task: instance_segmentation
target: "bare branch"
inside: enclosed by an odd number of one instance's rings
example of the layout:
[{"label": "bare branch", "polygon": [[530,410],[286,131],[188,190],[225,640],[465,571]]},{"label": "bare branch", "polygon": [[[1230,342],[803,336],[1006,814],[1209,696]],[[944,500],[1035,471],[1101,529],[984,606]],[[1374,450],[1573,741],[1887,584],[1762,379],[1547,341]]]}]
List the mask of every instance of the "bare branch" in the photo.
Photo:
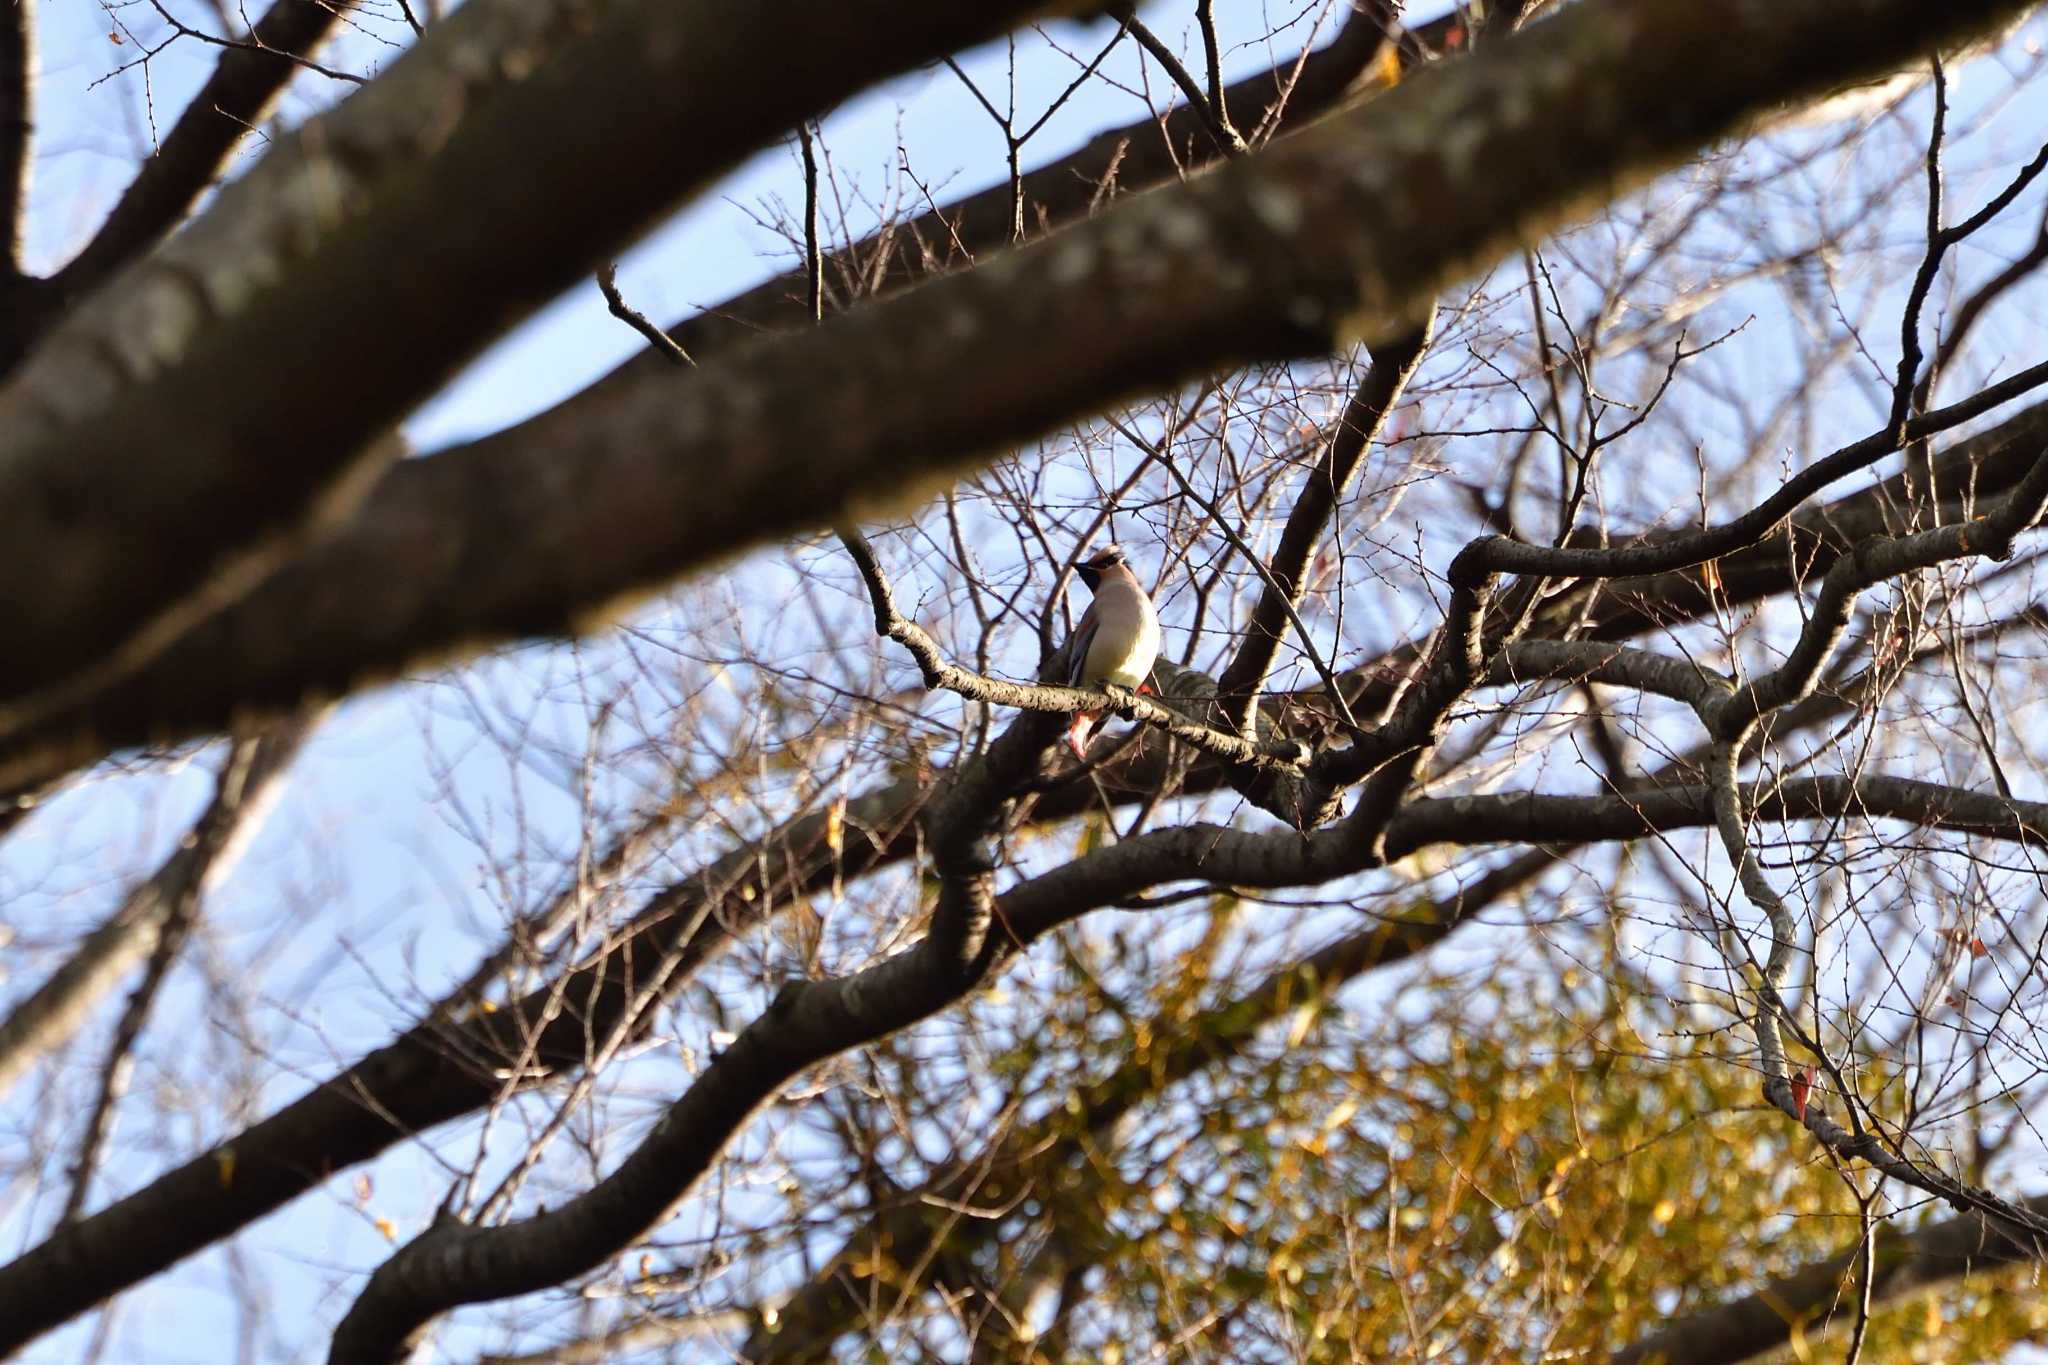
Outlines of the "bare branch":
[{"label": "bare branch", "polygon": [[626,302],[617,285],[617,262],[611,262],[600,268],[597,274],[597,281],[611,314],[634,328],[659,352],[678,365],[691,366],[695,362],[667,333]]},{"label": "bare branch", "polygon": [[276,0],[249,33],[248,41],[226,49],[211,76],[141,169],[89,243],[53,279],[67,299],[80,299],[99,287],[115,270],[142,255],[169,234],[204,193],[220,179],[240,142],[266,117],[301,66],[300,61],[313,57],[359,0]]},{"label": "bare branch", "polygon": [[50,979],[18,1003],[0,1023],[0,1092],[12,1086],[37,1059],[65,1043],[83,1026],[95,1006],[141,960],[180,940],[198,909],[206,886],[226,874],[262,820],[281,778],[313,725],[305,720],[236,742],[219,777],[215,797],[177,848],[153,875],[136,885],[113,915],[89,936]]},{"label": "bare branch", "polygon": [[1258,697],[1277,655],[1283,624],[1294,619],[1307,583],[1307,567],[1331,517],[1429,345],[1434,323],[1434,309],[1423,329],[1375,350],[1367,371],[1341,413],[1300,492],[1267,571],[1267,581],[1245,630],[1244,640],[1217,683],[1230,725],[1247,732],[1257,712]]},{"label": "bare branch", "polygon": [[[1229,122],[1227,116],[1219,106],[1222,93],[1219,82],[1213,83],[1214,99],[1207,93],[1170,47],[1138,18],[1134,10],[1126,7],[1119,16],[1136,39],[1161,66],[1187,97],[1189,104],[1200,115],[1209,134],[1226,154],[1236,157],[1245,154],[1249,148],[1243,137]],[[1208,22],[1205,8],[1205,37],[1212,45],[1214,40],[1213,22]],[[1212,60],[1210,69],[1213,77],[1217,69]]]},{"label": "bare branch", "polygon": [[1780,528],[1806,499],[1832,483],[1866,469],[1911,444],[1970,421],[2002,403],[2048,383],[2048,362],[2028,368],[1940,411],[1910,418],[1901,431],[1883,430],[1837,450],[1795,473],[1759,505],[1720,526],[1669,536],[1645,537],[1635,543],[1601,547],[1535,545],[1501,536],[1487,541],[1485,563],[1496,572],[1608,579],[1675,571],[1727,555],[1762,541]]}]

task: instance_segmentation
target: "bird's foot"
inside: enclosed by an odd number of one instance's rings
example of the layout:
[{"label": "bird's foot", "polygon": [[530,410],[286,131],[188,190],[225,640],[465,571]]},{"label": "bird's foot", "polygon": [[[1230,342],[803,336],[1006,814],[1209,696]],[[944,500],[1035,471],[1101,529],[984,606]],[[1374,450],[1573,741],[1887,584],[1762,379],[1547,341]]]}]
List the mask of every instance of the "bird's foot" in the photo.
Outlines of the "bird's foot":
[{"label": "bird's foot", "polygon": [[1085,761],[1087,743],[1092,734],[1096,718],[1096,712],[1081,712],[1076,714],[1066,733],[1066,741],[1077,758]]}]

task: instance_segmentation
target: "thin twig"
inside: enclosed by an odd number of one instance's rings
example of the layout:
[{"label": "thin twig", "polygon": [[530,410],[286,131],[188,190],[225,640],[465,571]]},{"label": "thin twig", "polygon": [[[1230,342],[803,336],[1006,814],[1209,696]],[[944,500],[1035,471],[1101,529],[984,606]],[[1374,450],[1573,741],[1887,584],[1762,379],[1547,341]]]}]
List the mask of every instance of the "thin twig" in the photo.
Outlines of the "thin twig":
[{"label": "thin twig", "polygon": [[1126,10],[1120,16],[1131,34],[1162,66],[1187,97],[1189,104],[1199,115],[1219,146],[1229,155],[1238,156],[1250,150],[1243,138],[1230,124],[1193,75],[1170,48],[1131,11]]},{"label": "thin twig", "polygon": [[662,329],[645,316],[627,304],[617,286],[617,262],[605,264],[597,273],[597,282],[612,314],[638,331],[661,353],[677,365],[693,366],[694,362],[687,352]]},{"label": "thin twig", "polygon": [[808,305],[813,322],[823,321],[824,311],[823,265],[820,242],[819,219],[818,170],[810,121],[799,122],[798,131],[804,174],[804,194],[805,267]]},{"label": "thin twig", "polygon": [[1187,496],[1206,511],[1219,531],[1254,569],[1285,614],[1300,640],[1305,655],[1312,663],[1345,724],[1355,731],[1360,728],[1339,685],[1335,672],[1321,654],[1285,590],[1274,578],[1262,559],[1239,534],[1214,501],[1201,493],[1160,449],[1118,418],[1110,417],[1110,424],[1147,454],[1173,478]]}]

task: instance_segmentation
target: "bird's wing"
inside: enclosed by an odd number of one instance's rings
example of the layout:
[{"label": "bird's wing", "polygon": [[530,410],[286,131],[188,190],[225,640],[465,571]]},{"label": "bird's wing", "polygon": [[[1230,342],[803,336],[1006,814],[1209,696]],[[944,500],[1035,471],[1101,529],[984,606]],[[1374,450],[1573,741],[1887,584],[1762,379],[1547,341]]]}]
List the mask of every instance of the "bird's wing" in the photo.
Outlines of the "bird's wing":
[{"label": "bird's wing", "polygon": [[1069,686],[1086,686],[1084,679],[1088,658],[1100,624],[1098,604],[1092,602],[1080,620],[1070,640],[1067,665],[1067,682]]}]

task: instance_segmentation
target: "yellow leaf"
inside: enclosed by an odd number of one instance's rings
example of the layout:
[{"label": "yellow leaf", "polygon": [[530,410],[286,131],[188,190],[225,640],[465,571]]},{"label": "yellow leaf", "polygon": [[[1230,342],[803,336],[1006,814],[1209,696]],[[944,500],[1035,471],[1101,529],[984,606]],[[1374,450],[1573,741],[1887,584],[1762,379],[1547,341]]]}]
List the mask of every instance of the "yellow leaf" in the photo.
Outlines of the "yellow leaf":
[{"label": "yellow leaf", "polygon": [[395,1243],[398,1238],[398,1231],[394,1222],[389,1217],[379,1216],[374,1221],[374,1225],[379,1233],[389,1242]]},{"label": "yellow leaf", "polygon": [[1324,1133],[1332,1132],[1346,1124],[1358,1111],[1359,1105],[1355,1100],[1345,1100],[1334,1107],[1323,1123]]},{"label": "yellow leaf", "polygon": [[1402,74],[1401,60],[1397,43],[1383,42],[1367,74],[1367,79],[1375,85],[1391,86],[1397,84]]}]

